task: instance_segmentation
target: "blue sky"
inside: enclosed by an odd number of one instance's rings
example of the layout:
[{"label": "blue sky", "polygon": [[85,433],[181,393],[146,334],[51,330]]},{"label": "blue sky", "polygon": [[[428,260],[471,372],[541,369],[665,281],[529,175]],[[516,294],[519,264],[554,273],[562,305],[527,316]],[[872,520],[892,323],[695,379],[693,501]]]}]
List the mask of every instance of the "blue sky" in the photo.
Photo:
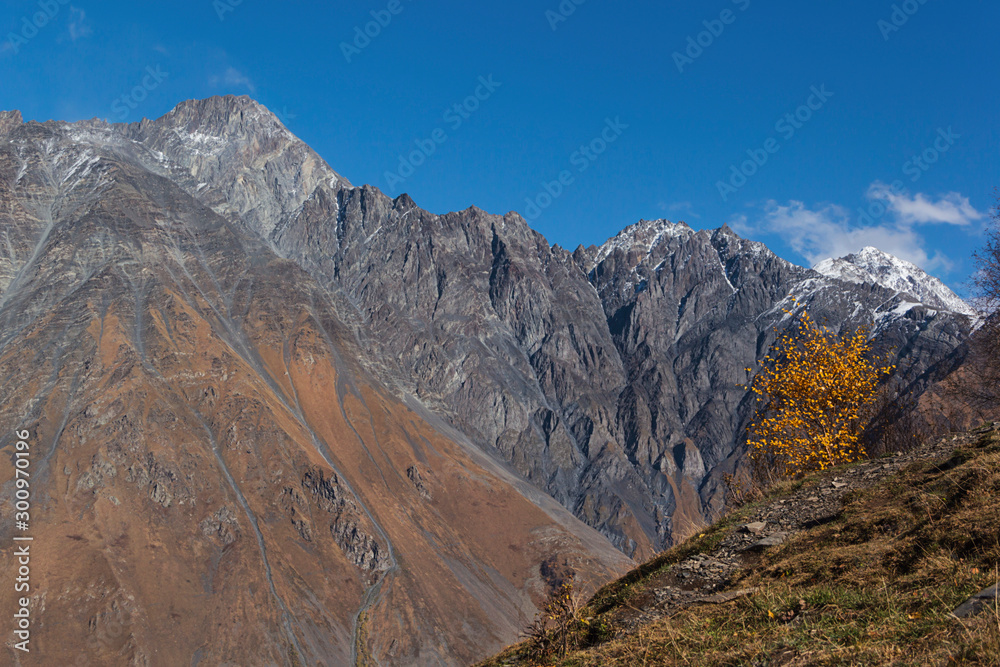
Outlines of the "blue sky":
[{"label": "blue sky", "polygon": [[0,106],[37,120],[100,117],[119,122],[158,117],[184,99],[230,93],[251,95],[280,115],[288,127],[355,184],[372,183],[393,196],[407,191],[422,207],[440,213],[475,205],[492,212],[520,211],[551,241],[569,248],[601,242],[638,219],[666,218],[706,229],[727,223],[802,265],[874,245],[922,265],[961,293],[1000,181],[998,3],[986,0],[938,0],[806,2],[745,0],[613,3],[607,0],[551,0],[466,3],[419,0],[284,3],[242,0],[155,3],[34,0],[2,3],[0,14]]}]

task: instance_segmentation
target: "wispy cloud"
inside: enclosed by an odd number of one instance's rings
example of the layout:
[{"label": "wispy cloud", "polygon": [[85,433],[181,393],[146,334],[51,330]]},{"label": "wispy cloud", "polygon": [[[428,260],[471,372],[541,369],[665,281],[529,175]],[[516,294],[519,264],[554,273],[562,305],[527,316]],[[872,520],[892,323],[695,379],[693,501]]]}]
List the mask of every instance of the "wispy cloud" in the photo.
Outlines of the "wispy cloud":
[{"label": "wispy cloud", "polygon": [[75,43],[79,39],[91,36],[93,31],[87,19],[85,10],[76,7],[71,5],[69,13],[68,31],[70,40]]},{"label": "wispy cloud", "polygon": [[209,83],[214,86],[223,85],[230,88],[239,87],[243,87],[247,89],[252,93],[256,93],[256,86],[252,80],[247,75],[235,68],[230,66],[220,75],[214,75],[210,77]]},{"label": "wispy cloud", "polygon": [[745,235],[777,234],[799,254],[813,264],[831,257],[839,257],[858,251],[866,246],[873,246],[930,270],[950,271],[955,264],[940,251],[932,251],[920,231],[920,225],[952,225],[968,227],[985,216],[971,205],[968,198],[956,193],[949,193],[935,199],[922,193],[911,196],[905,193],[895,193],[882,183],[876,182],[869,188],[868,198],[874,202],[882,201],[886,212],[876,220],[870,216],[871,224],[864,224],[853,219],[851,212],[844,207],[828,204],[811,208],[802,202],[793,200],[783,204],[772,200],[767,202],[753,221],[747,216],[738,216],[730,224],[738,232]]},{"label": "wispy cloud", "polygon": [[876,182],[870,188],[868,194],[869,199],[887,201],[892,210],[901,224],[948,224],[966,226],[985,217],[985,215],[974,208],[968,198],[956,192],[947,193],[937,201],[931,201],[926,195],[919,193],[912,197],[902,194],[893,193],[890,187],[880,182]]},{"label": "wispy cloud", "polygon": [[671,203],[661,202],[658,204],[658,208],[663,211],[673,214],[682,214],[689,218],[696,219],[702,218],[700,217],[702,216],[695,212],[693,205],[690,201],[683,201]]}]

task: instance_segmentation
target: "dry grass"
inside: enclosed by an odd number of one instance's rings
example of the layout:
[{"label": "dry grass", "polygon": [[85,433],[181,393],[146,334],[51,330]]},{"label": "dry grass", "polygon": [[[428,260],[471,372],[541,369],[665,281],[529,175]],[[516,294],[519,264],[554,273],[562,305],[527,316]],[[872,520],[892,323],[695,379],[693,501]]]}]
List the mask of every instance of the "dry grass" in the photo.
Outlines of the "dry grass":
[{"label": "dry grass", "polygon": [[[803,532],[736,578],[732,588],[759,587],[756,594],[721,605],[694,605],[668,618],[625,631],[619,622],[634,595],[654,574],[694,553],[708,550],[752,508],[743,508],[698,537],[663,554],[600,591],[580,613],[591,625],[605,628],[599,633],[579,631],[575,646],[564,659],[542,663],[582,667],[612,665],[745,665],[749,666],[848,665],[1000,665],[1000,608],[969,621],[959,621],[949,613],[973,594],[999,581],[1000,571],[1000,435],[992,433],[958,449],[949,460],[919,463],[876,488],[850,494],[838,520]],[[518,647],[483,665],[521,665]]]}]

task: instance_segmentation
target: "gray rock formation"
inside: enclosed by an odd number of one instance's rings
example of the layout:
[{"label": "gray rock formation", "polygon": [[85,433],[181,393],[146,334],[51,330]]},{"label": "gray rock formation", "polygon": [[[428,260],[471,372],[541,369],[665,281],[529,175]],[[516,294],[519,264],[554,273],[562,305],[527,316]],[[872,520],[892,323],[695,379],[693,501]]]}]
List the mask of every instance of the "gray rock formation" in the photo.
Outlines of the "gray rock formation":
[{"label": "gray rock formation", "polygon": [[[408,395],[399,357],[382,356],[399,343],[379,321],[356,283],[319,270],[323,258],[305,253],[322,241],[332,256],[349,236],[356,262],[375,266],[351,234],[377,192],[352,189],[262,108],[246,99],[216,99],[183,105],[162,120],[115,126],[100,121],[23,123],[17,112],[0,114],[0,449],[12,453],[14,432],[25,428],[31,442],[32,534],[43,546],[32,559],[33,634],[44,664],[207,664],[342,665],[369,654],[376,665],[467,665],[510,643],[538,610],[545,561],[565,562],[586,581],[602,582],[632,564],[613,544]],[[319,241],[288,233],[324,207],[344,212]],[[99,633],[99,618],[125,618],[112,635]],[[280,238],[302,244],[301,254],[277,249]],[[0,504],[13,503],[15,486],[0,486]],[[7,545],[16,529],[9,517],[0,530]],[[13,597],[0,601],[0,613],[13,615]]]},{"label": "gray rock formation", "polygon": [[[790,317],[784,310],[807,307],[816,320],[834,327],[868,326],[882,349],[894,351],[903,385],[920,392],[969,333],[970,318],[962,314],[920,306],[918,299],[872,282],[837,279],[787,262],[727,228],[699,232],[663,221],[640,222],[602,246],[569,252],[546,241],[517,214],[491,215],[476,208],[440,216],[423,211],[405,194],[392,200],[371,186],[353,187],[261,106],[246,98],[228,97],[186,102],[159,120],[113,126],[96,121],[67,125],[17,126],[9,114],[0,118],[0,132],[19,131],[36,150],[52,141],[69,152],[64,160],[80,162],[70,179],[90,169],[125,169],[134,164],[176,186],[238,231],[298,265],[326,289],[339,317],[355,338],[362,365],[401,396],[413,396],[486,451],[494,453],[629,554],[643,555],[662,548],[711,518],[723,505],[720,474],[739,465],[743,434],[752,409],[742,386]],[[18,256],[29,254],[33,241],[12,234],[7,245]],[[13,280],[12,260],[0,258],[0,280]],[[15,215],[45,218],[38,209]],[[157,188],[152,177],[140,187]],[[11,179],[20,167],[10,163]]]},{"label": "gray rock formation", "polygon": [[1000,585],[995,585],[981,591],[959,606],[952,612],[955,617],[960,618],[967,618],[991,610],[996,611],[1000,594]]}]

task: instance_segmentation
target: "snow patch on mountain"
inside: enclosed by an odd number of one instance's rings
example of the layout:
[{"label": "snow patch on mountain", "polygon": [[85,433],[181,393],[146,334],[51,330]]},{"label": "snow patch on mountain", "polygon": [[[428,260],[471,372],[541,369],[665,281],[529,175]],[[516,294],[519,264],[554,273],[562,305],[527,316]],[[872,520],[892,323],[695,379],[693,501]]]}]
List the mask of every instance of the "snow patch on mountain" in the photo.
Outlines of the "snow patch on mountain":
[{"label": "snow patch on mountain", "polygon": [[924,305],[976,318],[980,315],[974,309],[940,281],[914,264],[872,247],[866,247],[858,253],[835,259],[827,259],[815,265],[814,270],[828,277],[858,284],[872,283],[917,298]]}]

